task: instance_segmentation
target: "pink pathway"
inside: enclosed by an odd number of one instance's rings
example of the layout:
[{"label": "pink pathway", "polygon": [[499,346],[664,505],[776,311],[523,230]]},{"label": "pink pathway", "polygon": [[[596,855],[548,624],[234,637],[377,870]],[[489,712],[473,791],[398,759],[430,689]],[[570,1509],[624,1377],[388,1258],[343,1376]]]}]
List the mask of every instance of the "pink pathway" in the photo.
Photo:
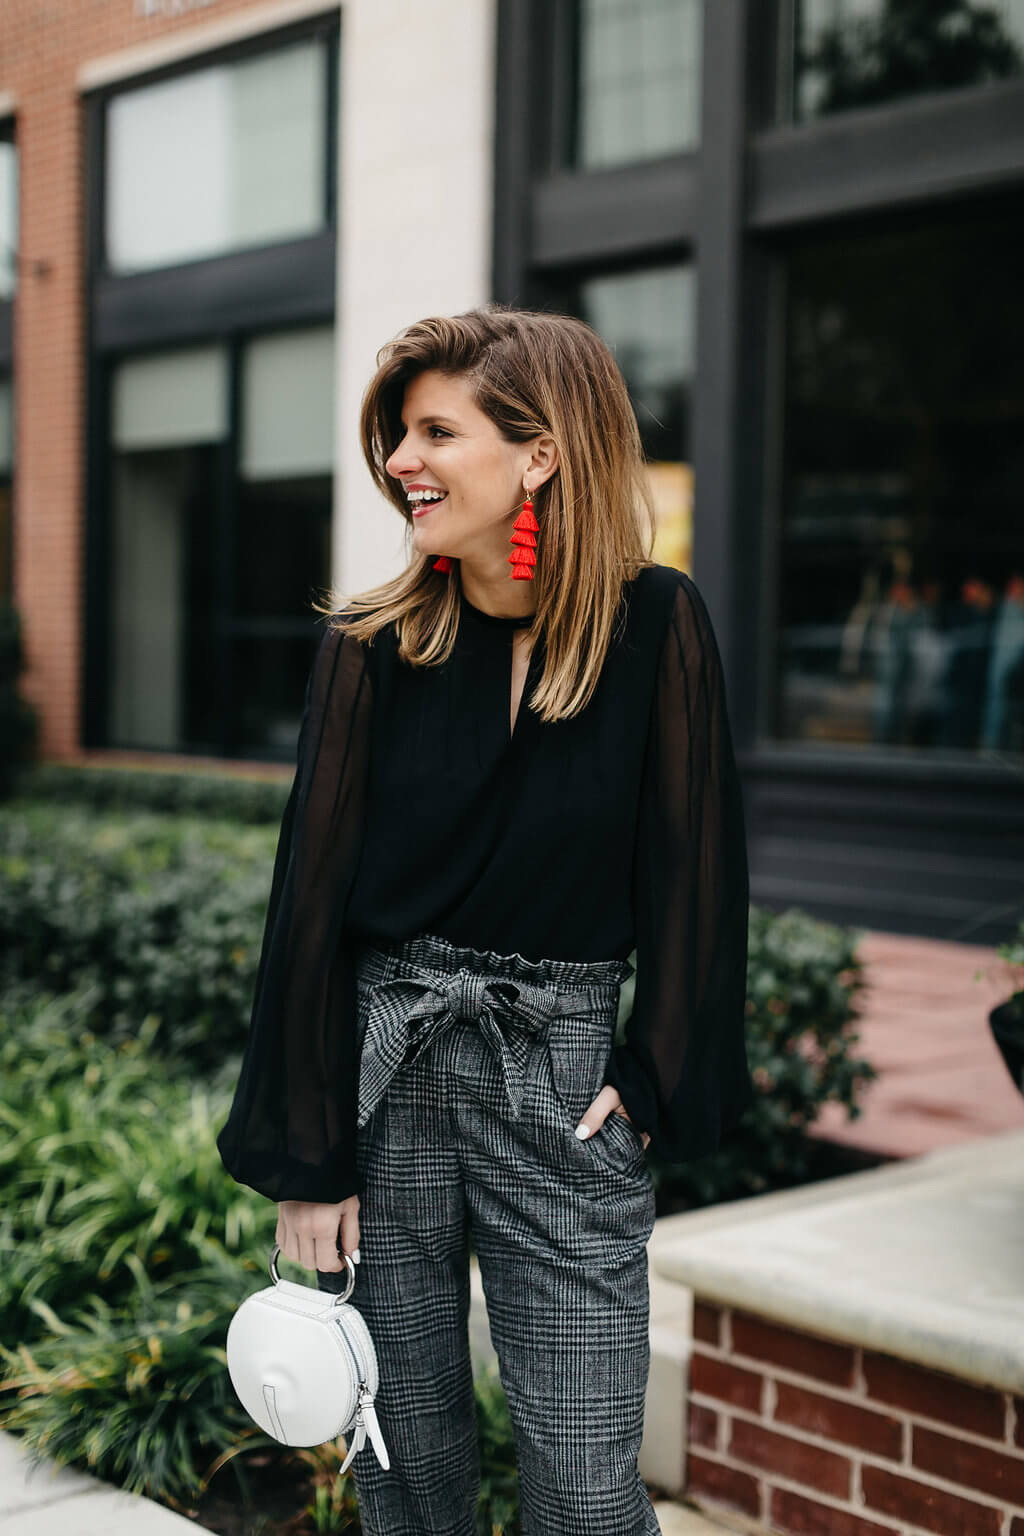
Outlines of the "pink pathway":
[{"label": "pink pathway", "polygon": [[1024,1098],[1015,1089],[991,1035],[986,1015],[1013,987],[1005,965],[991,948],[870,932],[859,946],[869,984],[862,997],[859,1052],[875,1066],[881,1076],[864,1094],[862,1116],[849,1123],[838,1106],[829,1106],[817,1124],[816,1133],[834,1141],[890,1156],[910,1156],[1005,1131],[1024,1128]]}]

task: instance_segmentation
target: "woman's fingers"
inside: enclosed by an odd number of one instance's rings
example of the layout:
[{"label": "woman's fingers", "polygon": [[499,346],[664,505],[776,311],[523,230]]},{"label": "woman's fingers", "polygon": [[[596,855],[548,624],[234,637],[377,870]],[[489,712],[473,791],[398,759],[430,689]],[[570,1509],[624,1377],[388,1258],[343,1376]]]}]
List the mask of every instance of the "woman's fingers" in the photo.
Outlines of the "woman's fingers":
[{"label": "woman's fingers", "polygon": [[[607,1083],[588,1107],[576,1129],[576,1136],[583,1140],[600,1128],[609,1113],[618,1113],[629,1121],[629,1117],[624,1108],[618,1090]],[[651,1139],[649,1132],[640,1132],[643,1146],[645,1150]]]},{"label": "woman's fingers", "polygon": [[359,1259],[360,1226],[359,1221],[359,1196],[354,1196],[342,1203],[340,1231],[343,1251],[351,1256],[358,1265]]},{"label": "woman's fingers", "polygon": [[584,1139],[600,1128],[608,1114],[622,1104],[618,1091],[611,1085],[605,1084],[585,1112],[576,1130],[577,1137]]},{"label": "woman's fingers", "polygon": [[348,1201],[332,1204],[296,1201],[287,1201],[279,1203],[276,1239],[283,1255],[307,1269],[334,1273],[344,1268],[344,1261],[338,1250],[338,1237],[345,1208],[354,1202],[358,1210],[358,1197],[352,1196]]}]

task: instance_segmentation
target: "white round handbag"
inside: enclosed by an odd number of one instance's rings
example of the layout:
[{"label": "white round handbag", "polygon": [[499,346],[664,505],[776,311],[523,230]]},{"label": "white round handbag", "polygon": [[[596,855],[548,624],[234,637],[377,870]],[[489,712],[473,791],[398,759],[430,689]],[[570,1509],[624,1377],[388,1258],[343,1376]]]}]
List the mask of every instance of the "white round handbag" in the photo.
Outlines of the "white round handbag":
[{"label": "white round handbag", "polygon": [[280,1247],[275,1244],[268,1264],[273,1284],[248,1296],[231,1318],[227,1335],[227,1363],[232,1385],[244,1409],[263,1431],[285,1445],[310,1448],[345,1434],[348,1443],[342,1473],[369,1438],[380,1464],[388,1469],[390,1461],[373,1404],[379,1383],[378,1362],[370,1333],[360,1312],[346,1303],[355,1286],[355,1265],[348,1255],[343,1256],[349,1273],[345,1291],[336,1295],[279,1277],[277,1264]]}]

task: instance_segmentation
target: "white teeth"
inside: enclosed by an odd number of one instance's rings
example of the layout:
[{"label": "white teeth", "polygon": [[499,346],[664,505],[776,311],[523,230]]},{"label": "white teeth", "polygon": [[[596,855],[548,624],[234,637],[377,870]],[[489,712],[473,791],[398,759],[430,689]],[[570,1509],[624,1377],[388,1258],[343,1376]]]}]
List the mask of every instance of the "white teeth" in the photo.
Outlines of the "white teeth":
[{"label": "white teeth", "polygon": [[407,499],[413,502],[417,502],[429,500],[434,501],[442,499],[447,493],[443,492],[429,491],[409,491],[407,494]]}]

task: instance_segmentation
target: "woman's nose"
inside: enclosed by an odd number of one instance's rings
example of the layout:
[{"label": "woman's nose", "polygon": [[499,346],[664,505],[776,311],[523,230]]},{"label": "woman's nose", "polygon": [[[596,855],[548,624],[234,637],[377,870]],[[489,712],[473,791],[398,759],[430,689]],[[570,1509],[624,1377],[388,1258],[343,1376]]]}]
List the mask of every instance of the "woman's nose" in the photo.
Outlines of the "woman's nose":
[{"label": "woman's nose", "polygon": [[393,452],[385,464],[386,473],[393,478],[399,479],[422,468],[422,460],[414,453],[400,445]]}]

